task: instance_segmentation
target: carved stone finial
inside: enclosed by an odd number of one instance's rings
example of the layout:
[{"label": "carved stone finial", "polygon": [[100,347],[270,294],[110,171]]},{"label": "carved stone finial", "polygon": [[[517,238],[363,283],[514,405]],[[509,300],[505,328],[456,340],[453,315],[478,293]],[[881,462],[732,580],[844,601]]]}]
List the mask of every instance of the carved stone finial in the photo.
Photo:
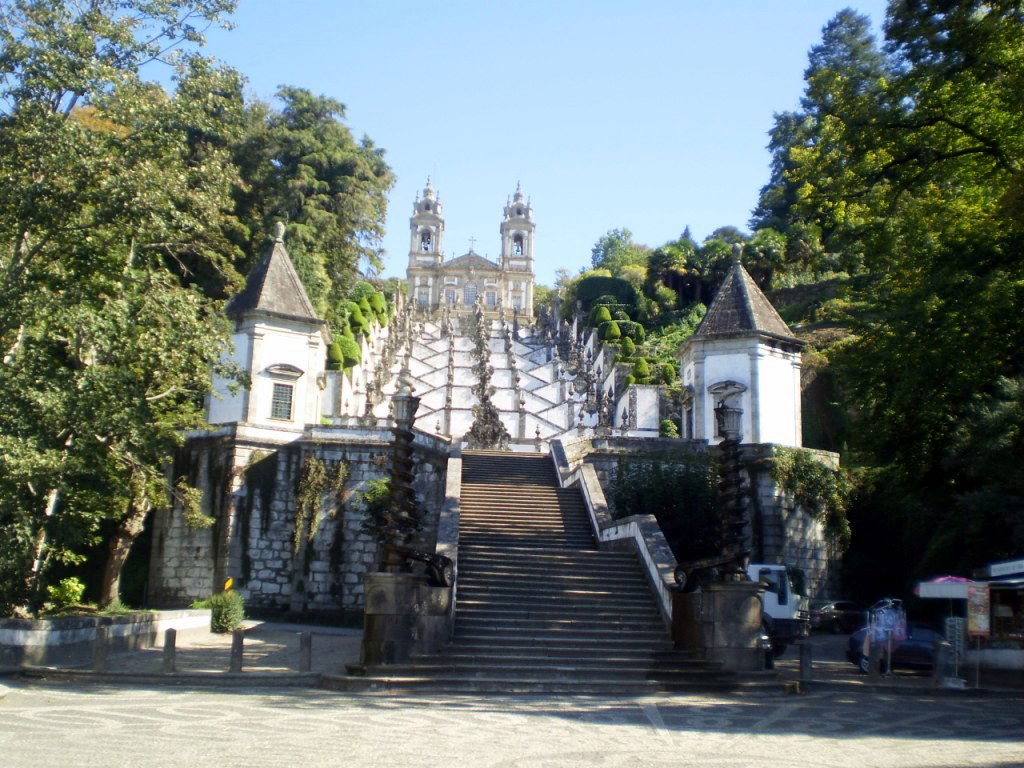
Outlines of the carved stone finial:
[{"label": "carved stone finial", "polygon": [[286,228],[284,223],[281,221],[277,221],[274,225],[274,235],[275,241],[283,243]]}]

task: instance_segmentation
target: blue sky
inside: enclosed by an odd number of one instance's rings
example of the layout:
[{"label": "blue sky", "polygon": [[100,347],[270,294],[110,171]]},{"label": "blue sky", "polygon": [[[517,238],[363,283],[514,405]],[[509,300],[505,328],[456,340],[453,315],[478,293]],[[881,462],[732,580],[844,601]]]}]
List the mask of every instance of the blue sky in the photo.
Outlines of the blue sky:
[{"label": "blue sky", "polygon": [[808,49],[819,41],[821,28],[838,10],[850,6],[882,23],[885,0],[680,0],[617,2],[598,0],[435,1],[241,0],[232,31],[210,31],[206,51],[246,74],[252,95],[269,100],[279,84],[297,85],[336,98],[347,106],[346,121],[357,137],[366,134],[382,147],[398,179],[390,195],[385,275],[404,274],[408,251],[408,220],[416,192],[430,174],[446,207],[445,252],[450,256],[463,254],[475,236],[477,252],[496,258],[502,207],[518,181],[532,198],[537,226],[537,280],[551,284],[558,266],[574,272],[589,264],[591,246],[608,229],[628,226],[637,241],[655,246],[678,236],[687,224],[699,239],[723,224],[744,227],[768,172],[767,135],[773,113],[797,106]]}]

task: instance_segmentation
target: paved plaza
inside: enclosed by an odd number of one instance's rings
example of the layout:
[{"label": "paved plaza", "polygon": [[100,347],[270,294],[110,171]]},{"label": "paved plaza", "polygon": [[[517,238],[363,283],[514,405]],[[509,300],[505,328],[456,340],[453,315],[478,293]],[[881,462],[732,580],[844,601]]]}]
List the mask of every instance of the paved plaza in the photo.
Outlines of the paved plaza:
[{"label": "paved plaza", "polygon": [[714,766],[732,768],[863,766],[1024,766],[1024,698],[942,695],[815,692],[797,696],[763,692],[725,695],[669,695],[639,698],[491,697],[350,695],[306,690],[236,689],[232,690],[53,685],[0,682],[0,765],[9,768],[149,766],[173,767],[334,766],[464,766],[551,768],[566,766]]}]

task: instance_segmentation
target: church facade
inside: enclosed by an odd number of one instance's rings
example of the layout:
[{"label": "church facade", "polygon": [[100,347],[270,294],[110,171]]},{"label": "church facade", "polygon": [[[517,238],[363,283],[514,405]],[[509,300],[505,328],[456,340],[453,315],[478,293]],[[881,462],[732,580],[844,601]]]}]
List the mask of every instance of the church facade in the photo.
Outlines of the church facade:
[{"label": "church facade", "polygon": [[496,312],[502,308],[517,315],[533,316],[535,265],[535,226],[531,204],[518,185],[513,196],[506,203],[499,229],[501,239],[499,261],[493,262],[476,253],[472,247],[467,253],[449,260],[445,259],[443,245],[445,222],[442,204],[429,178],[422,194],[417,196],[410,222],[410,246],[407,273],[409,299],[414,307],[426,310],[470,308],[479,300],[487,312]]}]

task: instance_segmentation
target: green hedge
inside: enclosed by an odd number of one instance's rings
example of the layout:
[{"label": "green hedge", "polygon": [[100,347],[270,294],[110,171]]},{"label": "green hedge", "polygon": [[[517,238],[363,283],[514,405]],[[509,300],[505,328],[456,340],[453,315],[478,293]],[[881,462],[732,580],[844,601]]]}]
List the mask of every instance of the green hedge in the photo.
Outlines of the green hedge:
[{"label": "green hedge", "polygon": [[621,338],[621,332],[616,321],[609,321],[601,323],[599,331],[599,338],[603,341],[614,341]]},{"label": "green hedge", "polygon": [[327,353],[326,369],[333,371],[341,370],[343,366],[343,353],[338,341],[334,341],[328,346]]},{"label": "green hedge", "polygon": [[245,617],[244,604],[242,596],[234,590],[228,590],[214,595],[207,601],[211,611],[211,631],[217,633],[224,633],[231,632],[240,627]]},{"label": "green hedge", "polygon": [[636,347],[633,341],[628,337],[623,338],[620,346],[624,357],[631,357],[635,352]]},{"label": "green hedge", "polygon": [[624,279],[611,277],[597,276],[581,278],[576,285],[576,299],[582,303],[584,311],[588,312],[598,299],[607,295],[615,297],[618,303],[632,309],[637,303],[637,292],[633,285]]},{"label": "green hedge", "polygon": [[602,306],[595,306],[590,315],[590,325],[593,327],[598,327],[603,323],[608,322],[612,320],[611,314],[607,306],[600,305]]},{"label": "green hedge", "polygon": [[361,361],[361,347],[352,339],[346,336],[342,336],[335,342],[339,349],[341,356],[341,367],[346,370],[350,369]]},{"label": "green hedge", "polygon": [[633,375],[638,383],[643,384],[649,383],[650,379],[650,368],[646,358],[640,357],[635,361],[632,371]]}]

